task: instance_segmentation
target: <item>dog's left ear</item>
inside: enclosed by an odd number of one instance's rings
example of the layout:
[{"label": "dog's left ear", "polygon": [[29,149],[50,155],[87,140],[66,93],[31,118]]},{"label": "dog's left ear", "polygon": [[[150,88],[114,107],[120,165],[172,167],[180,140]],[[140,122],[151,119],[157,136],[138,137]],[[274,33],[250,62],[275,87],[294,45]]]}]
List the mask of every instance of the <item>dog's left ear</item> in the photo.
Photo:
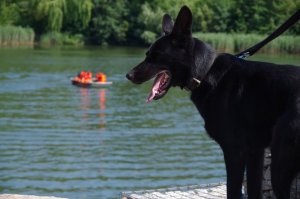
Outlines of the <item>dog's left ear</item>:
[{"label": "dog's left ear", "polygon": [[174,35],[176,39],[180,39],[178,40],[184,39],[188,37],[191,37],[192,33],[192,15],[191,11],[187,6],[183,6],[180,10],[176,19],[174,27],[172,31],[172,35]]},{"label": "dog's left ear", "polygon": [[162,25],[162,29],[164,34],[166,35],[171,33],[173,28],[173,21],[170,15],[166,14],[163,16]]}]

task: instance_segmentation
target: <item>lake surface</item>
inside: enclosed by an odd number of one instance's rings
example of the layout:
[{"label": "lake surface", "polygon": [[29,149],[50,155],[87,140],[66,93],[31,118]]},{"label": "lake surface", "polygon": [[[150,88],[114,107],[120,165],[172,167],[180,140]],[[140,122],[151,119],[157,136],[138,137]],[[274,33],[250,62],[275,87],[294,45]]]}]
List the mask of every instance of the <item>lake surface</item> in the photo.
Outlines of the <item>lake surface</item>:
[{"label": "lake surface", "polygon": [[[46,195],[71,198],[118,198],[121,191],[149,189],[218,182],[226,180],[222,154],[217,144],[208,137],[203,128],[203,121],[190,101],[188,93],[177,88],[173,89],[161,100],[146,104],[146,99],[150,90],[151,82],[141,85],[134,85],[125,79],[126,72],[143,59],[145,49],[131,48],[68,48],[64,49],[0,49],[0,189],[0,193],[8,193]],[[82,70],[89,70],[95,72],[101,71],[106,73],[109,81],[113,81],[113,85],[105,89],[86,89],[72,86],[69,79]],[[270,56],[258,55],[251,58],[278,63],[288,63],[300,65],[300,56]]]}]

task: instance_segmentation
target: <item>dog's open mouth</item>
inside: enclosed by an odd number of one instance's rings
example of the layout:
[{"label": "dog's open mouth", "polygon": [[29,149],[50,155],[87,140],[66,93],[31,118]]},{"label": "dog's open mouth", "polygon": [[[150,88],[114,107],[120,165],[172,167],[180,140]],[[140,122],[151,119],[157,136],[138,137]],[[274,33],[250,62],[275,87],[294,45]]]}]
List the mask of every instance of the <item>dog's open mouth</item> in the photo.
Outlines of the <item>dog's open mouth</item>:
[{"label": "dog's open mouth", "polygon": [[147,100],[147,103],[149,103],[153,100],[157,100],[163,97],[167,92],[170,86],[171,78],[170,72],[166,70],[162,70],[164,71],[160,71],[155,77],[154,83],[153,84],[152,89]]}]

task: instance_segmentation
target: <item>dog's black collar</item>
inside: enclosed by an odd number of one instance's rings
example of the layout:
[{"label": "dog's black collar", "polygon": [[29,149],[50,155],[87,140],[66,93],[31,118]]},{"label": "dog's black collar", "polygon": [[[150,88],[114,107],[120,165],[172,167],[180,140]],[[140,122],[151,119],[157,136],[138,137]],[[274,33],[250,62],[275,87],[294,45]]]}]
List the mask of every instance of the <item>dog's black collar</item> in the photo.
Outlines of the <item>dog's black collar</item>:
[{"label": "dog's black collar", "polygon": [[[191,92],[196,89],[200,86],[201,82],[207,74],[211,67],[214,61],[217,56],[217,54],[211,48],[211,47],[204,44],[209,51],[204,57],[205,58],[210,58],[210,62],[203,63],[208,67],[204,67],[206,68],[206,72],[200,76],[198,76],[198,77],[194,75],[193,74],[191,79],[189,79],[184,88],[186,90],[190,92]],[[193,40],[191,49],[193,49],[193,53],[195,54],[195,40]],[[196,65],[195,67],[197,67]],[[200,67],[202,67],[201,65]]]},{"label": "dog's black collar", "polygon": [[191,78],[193,79],[188,83],[189,84],[185,86],[184,89],[190,92],[191,92],[195,89],[199,87],[201,83],[201,81],[195,78]]}]

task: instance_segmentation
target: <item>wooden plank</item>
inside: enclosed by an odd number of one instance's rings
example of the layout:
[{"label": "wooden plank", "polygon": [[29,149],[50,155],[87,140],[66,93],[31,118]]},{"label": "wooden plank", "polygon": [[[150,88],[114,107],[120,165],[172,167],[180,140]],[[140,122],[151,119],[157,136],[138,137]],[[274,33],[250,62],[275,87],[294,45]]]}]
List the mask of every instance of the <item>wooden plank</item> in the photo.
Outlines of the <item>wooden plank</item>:
[{"label": "wooden plank", "polygon": [[125,199],[209,199],[219,199],[226,198],[226,185],[223,183],[220,183],[216,184],[202,185],[198,185],[179,187],[153,190],[139,191],[123,192],[121,193],[122,197],[120,198]]},{"label": "wooden plank", "polygon": [[30,195],[26,195],[10,194],[0,194],[0,199],[68,199],[66,198],[61,198],[50,196],[40,196]]}]

